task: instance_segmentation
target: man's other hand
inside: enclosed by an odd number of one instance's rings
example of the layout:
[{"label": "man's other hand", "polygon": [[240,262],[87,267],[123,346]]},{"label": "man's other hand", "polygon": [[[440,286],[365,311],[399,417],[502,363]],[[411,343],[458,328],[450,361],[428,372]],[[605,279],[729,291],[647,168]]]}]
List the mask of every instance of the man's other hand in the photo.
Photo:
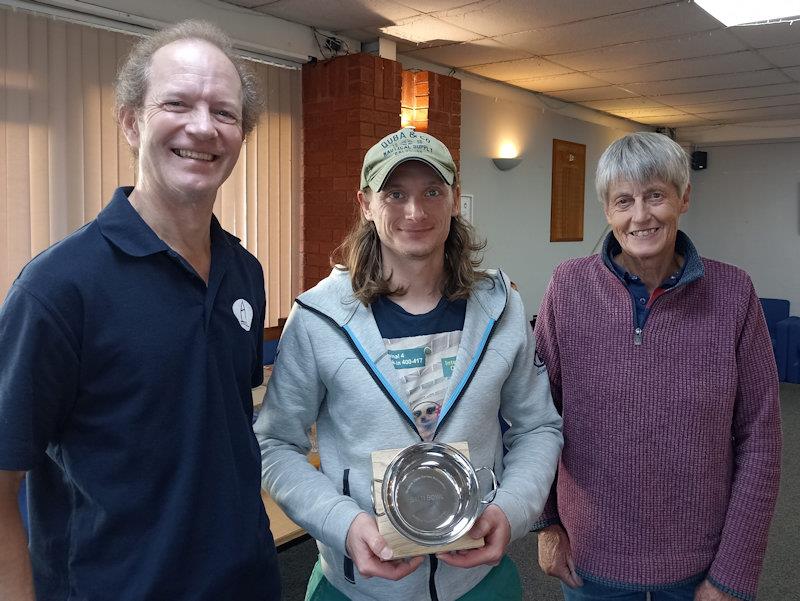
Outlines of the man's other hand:
[{"label": "man's other hand", "polygon": [[485,543],[483,547],[474,549],[455,551],[437,554],[437,557],[445,563],[457,567],[468,568],[485,564],[494,566],[500,562],[510,541],[511,529],[508,519],[500,507],[492,504],[488,506],[469,532],[469,536],[475,539],[484,538]]},{"label": "man's other hand", "polygon": [[349,528],[346,541],[346,548],[348,556],[352,559],[361,576],[368,578],[375,576],[391,580],[400,580],[418,568],[424,559],[420,556],[408,559],[392,560],[393,553],[386,543],[385,539],[379,533],[375,519],[363,512],[358,514]]}]

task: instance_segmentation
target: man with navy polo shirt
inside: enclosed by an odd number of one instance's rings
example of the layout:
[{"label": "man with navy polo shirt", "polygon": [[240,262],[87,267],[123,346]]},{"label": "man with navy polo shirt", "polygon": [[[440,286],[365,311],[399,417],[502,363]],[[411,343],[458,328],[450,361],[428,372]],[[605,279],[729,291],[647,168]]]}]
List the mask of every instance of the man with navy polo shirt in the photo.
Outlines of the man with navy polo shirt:
[{"label": "man with navy polo shirt", "polygon": [[[259,451],[252,429],[251,388],[262,382],[262,336],[265,311],[264,281],[260,264],[211,215],[216,193],[237,162],[244,135],[254,127],[261,105],[252,76],[232,52],[228,37],[211,24],[189,21],[172,27],[138,43],[120,72],[117,85],[118,121],[139,163],[136,188],[120,188],[96,219],[33,259],[17,278],[0,310],[0,550],[0,599],[273,601],[281,597],[274,545],[260,495]],[[28,554],[16,500],[21,479],[27,474],[30,513],[30,545]]]}]

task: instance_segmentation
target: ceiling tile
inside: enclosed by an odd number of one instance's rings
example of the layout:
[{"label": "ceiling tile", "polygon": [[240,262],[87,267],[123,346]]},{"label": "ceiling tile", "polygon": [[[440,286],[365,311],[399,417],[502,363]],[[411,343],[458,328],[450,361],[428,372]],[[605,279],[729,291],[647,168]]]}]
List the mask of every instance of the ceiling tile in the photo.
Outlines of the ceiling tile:
[{"label": "ceiling tile", "polygon": [[609,46],[622,43],[673,37],[678,35],[721,28],[719,22],[693,4],[681,3],[671,3],[662,6],[547,28],[500,36],[496,39],[500,42],[526,50],[537,55],[546,55]]},{"label": "ceiling tile", "polygon": [[794,94],[759,98],[739,99],[734,99],[723,101],[681,105],[680,108],[686,111],[699,114],[705,113],[752,108],[765,108],[794,105],[800,106],[800,94]]},{"label": "ceiling tile", "polygon": [[569,74],[529,79],[508,80],[513,85],[536,91],[547,92],[561,90],[568,90],[576,88],[586,88],[595,85],[602,85],[602,83],[584,74],[578,73]]},{"label": "ceiling tile", "polygon": [[758,51],[760,55],[770,62],[774,65],[780,67],[789,67],[800,66],[800,44],[793,44],[793,45],[762,49]]},{"label": "ceiling tile", "polygon": [[594,109],[609,112],[658,107],[664,107],[664,104],[654,100],[639,96],[627,98],[618,98],[606,100],[601,100],[585,101],[581,104]]},{"label": "ceiling tile", "polygon": [[714,30],[705,32],[682,35],[673,38],[624,43],[586,51],[545,55],[549,60],[582,71],[590,71],[600,69],[620,69],[643,64],[728,53],[746,49],[743,44],[724,30]]},{"label": "ceiling tile", "polygon": [[539,78],[571,73],[575,73],[568,69],[554,64],[540,58],[528,58],[520,60],[500,62],[466,68],[465,70],[478,75],[502,81]]},{"label": "ceiling tile", "polygon": [[400,20],[395,24],[379,28],[384,35],[416,43],[422,44],[447,41],[452,42],[463,42],[472,41],[484,37],[466,30],[443,22],[431,16],[423,15]]},{"label": "ceiling tile", "polygon": [[568,90],[562,90],[548,93],[552,96],[566,101],[578,103],[595,100],[603,100],[636,97],[636,94],[615,86],[596,86],[585,88],[576,88]]},{"label": "ceiling tile", "polygon": [[529,57],[528,53],[502,45],[492,40],[485,39],[455,44],[451,44],[430,48],[415,49],[404,52],[409,56],[415,57],[447,66],[460,68],[502,61],[509,61]]},{"label": "ceiling tile", "polygon": [[665,107],[655,108],[651,107],[649,108],[614,110],[610,110],[604,111],[630,119],[637,120],[641,118],[652,117],[674,116],[686,114],[685,112],[671,107]]},{"label": "ceiling tile", "polygon": [[702,113],[702,117],[710,120],[728,122],[740,122],[795,118],[800,117],[800,105],[764,108],[724,111],[712,113]]},{"label": "ceiling tile", "polygon": [[414,9],[422,13],[431,13],[463,7],[466,4],[475,4],[467,0],[398,0],[397,3]]},{"label": "ceiling tile", "polygon": [[800,43],[800,27],[789,23],[774,23],[764,25],[742,26],[733,27],[728,29],[730,33],[754,48],[762,48]]},{"label": "ceiling tile", "polygon": [[674,106],[678,106],[749,98],[758,98],[800,93],[800,83],[785,83],[779,84],[734,88],[691,93],[658,95],[658,101]]},{"label": "ceiling tile", "polygon": [[713,121],[708,120],[704,118],[689,114],[685,114],[674,116],[664,116],[644,117],[636,120],[642,123],[653,126],[661,126],[674,128],[677,127],[684,127],[698,125],[712,125]]},{"label": "ceiling tile", "polygon": [[[583,0],[579,2],[549,2],[525,0],[481,0],[472,2],[463,1],[463,6],[436,14],[443,20],[458,26],[490,37],[580,21],[642,9],[643,0]],[[675,2],[668,0],[648,0],[645,6],[656,6]],[[414,5],[421,4],[415,1]]]},{"label": "ceiling tile", "polygon": [[496,79],[561,100],[647,124],[674,127],[769,120],[800,119],[800,27],[782,24],[725,28],[690,0],[582,0],[578,2],[549,2],[542,0],[340,0],[325,2],[317,0],[221,0],[229,5],[248,7],[270,15],[364,41],[383,36],[396,39],[398,52],[410,57]]},{"label": "ceiling tile", "polygon": [[334,2],[321,2],[317,0],[280,0],[257,7],[256,11],[321,29],[335,32],[347,29],[375,28],[393,25],[399,21],[418,15],[418,11],[401,5],[391,0],[338,0]]},{"label": "ceiling tile", "polygon": [[753,51],[743,51],[730,54],[699,58],[663,62],[626,69],[610,71],[599,70],[590,72],[592,76],[612,84],[638,83],[718,74],[755,71],[771,67],[768,63]]},{"label": "ceiling tile", "polygon": [[259,6],[263,6],[280,1],[281,0],[221,0],[225,3],[243,7],[252,8]]},{"label": "ceiling tile", "polygon": [[676,79],[668,81],[625,84],[625,87],[635,93],[652,97],[667,94],[694,92],[732,88],[766,85],[780,83],[787,83],[787,76],[777,69],[764,69],[766,70],[721,75]]}]

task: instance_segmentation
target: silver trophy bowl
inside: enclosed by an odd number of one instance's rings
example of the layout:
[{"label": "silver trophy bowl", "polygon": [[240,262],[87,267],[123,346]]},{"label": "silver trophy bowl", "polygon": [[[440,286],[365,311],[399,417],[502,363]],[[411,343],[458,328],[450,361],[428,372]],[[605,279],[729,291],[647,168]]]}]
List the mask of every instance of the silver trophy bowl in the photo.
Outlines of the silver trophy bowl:
[{"label": "silver trophy bowl", "polygon": [[[493,470],[488,467],[474,468],[468,459],[460,452],[447,444],[435,442],[423,442],[406,447],[389,464],[382,480],[381,495],[386,516],[397,531],[408,539],[425,546],[437,546],[449,544],[467,533],[479,516],[483,508],[493,501],[497,488],[497,481]],[[481,498],[478,477],[479,471],[488,471],[492,478],[492,490],[485,496]]]}]

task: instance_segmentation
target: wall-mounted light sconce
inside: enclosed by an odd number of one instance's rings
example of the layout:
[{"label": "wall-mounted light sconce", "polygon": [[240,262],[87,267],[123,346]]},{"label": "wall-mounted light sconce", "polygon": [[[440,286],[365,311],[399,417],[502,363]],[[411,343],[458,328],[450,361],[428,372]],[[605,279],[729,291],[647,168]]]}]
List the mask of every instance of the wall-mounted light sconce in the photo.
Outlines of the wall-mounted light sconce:
[{"label": "wall-mounted light sconce", "polygon": [[492,161],[497,168],[502,171],[507,171],[514,168],[519,165],[522,161],[522,157],[516,157],[512,158],[492,158]]},{"label": "wall-mounted light sconce", "polygon": [[496,158],[492,158],[492,161],[497,168],[502,171],[506,171],[514,168],[520,164],[522,160],[521,156],[519,154],[518,146],[513,142],[509,140],[505,140],[500,144],[499,152]]}]

